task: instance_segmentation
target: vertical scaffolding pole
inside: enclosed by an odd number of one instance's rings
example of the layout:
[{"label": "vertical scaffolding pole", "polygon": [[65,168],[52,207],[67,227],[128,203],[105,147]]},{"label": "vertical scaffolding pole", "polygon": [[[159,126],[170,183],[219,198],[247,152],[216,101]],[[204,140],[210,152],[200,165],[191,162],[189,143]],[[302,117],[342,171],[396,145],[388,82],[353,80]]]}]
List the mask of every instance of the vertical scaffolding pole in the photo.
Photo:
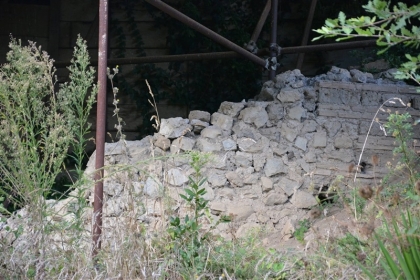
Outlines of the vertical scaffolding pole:
[{"label": "vertical scaffolding pole", "polygon": [[[272,0],[271,3],[271,37],[270,50],[270,54],[271,60],[276,62],[277,60],[277,55],[278,55],[276,50],[277,48],[277,27],[278,7],[278,0]],[[272,80],[274,80],[276,73],[276,69],[271,69],[270,68],[269,77]],[[274,67],[275,68],[275,64]]]},{"label": "vertical scaffolding pole", "polygon": [[[308,40],[309,36],[310,28],[312,24],[313,19],[315,10],[317,4],[317,0],[312,0],[306,23],[306,24],[303,37],[302,39],[301,46],[303,46],[307,45]],[[305,54],[303,53],[299,53],[297,63],[296,69],[301,69],[302,67]]]},{"label": "vertical scaffolding pole", "polygon": [[96,133],[96,150],[95,167],[96,171],[95,176],[94,207],[93,220],[92,237],[93,245],[92,258],[95,258],[101,248],[102,219],[103,197],[103,175],[105,139],[106,121],[106,117],[107,67],[108,37],[108,0],[100,0],[99,9],[99,35],[98,58],[98,85],[97,108]]}]

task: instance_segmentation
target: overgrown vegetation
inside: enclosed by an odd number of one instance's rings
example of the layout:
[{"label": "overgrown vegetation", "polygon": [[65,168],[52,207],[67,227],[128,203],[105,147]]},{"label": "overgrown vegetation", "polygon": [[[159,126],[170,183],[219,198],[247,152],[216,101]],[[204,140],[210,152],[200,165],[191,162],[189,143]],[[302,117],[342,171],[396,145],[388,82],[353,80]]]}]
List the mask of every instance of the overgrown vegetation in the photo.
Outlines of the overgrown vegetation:
[{"label": "overgrown vegetation", "polygon": [[[352,253],[348,254],[350,262],[356,263],[370,279],[384,278],[389,279],[417,279],[420,267],[420,260],[417,253],[419,249],[418,203],[417,190],[419,183],[418,155],[416,151],[416,143],[413,139],[413,128],[418,122],[407,112],[392,111],[388,109],[389,117],[385,124],[379,124],[385,135],[389,134],[395,137],[397,146],[394,150],[394,154],[399,160],[394,167],[389,162],[390,174],[375,186],[359,186],[358,197],[353,194],[353,209],[356,213],[355,217],[366,221],[360,226],[359,232],[367,238],[368,243],[359,241],[358,249]],[[401,45],[415,49],[414,53],[405,53],[406,61],[401,64],[394,78],[401,79],[408,79],[420,86],[420,55],[417,50],[420,45],[418,21],[420,17],[420,4],[414,4],[410,6],[401,2],[391,6],[389,2],[380,0],[374,0],[363,6],[365,10],[375,16],[362,16],[348,19],[342,11],[336,19],[327,19],[323,27],[314,31],[322,35],[314,39],[329,37],[340,37],[336,40],[343,40],[358,37],[370,37],[377,38],[377,45],[382,47],[378,53],[383,54],[393,47]],[[380,106],[381,111],[385,103],[398,103],[407,109],[411,106],[396,97],[388,100]],[[368,204],[362,207],[357,207],[359,199],[364,199]],[[372,165],[376,166],[378,162],[377,156],[372,156]],[[379,259],[381,266],[375,265],[374,259]],[[376,228],[377,218],[381,221],[380,226]],[[376,114],[372,122],[377,122]],[[394,180],[397,175],[400,180]],[[357,184],[356,175],[354,182]]]},{"label": "overgrown vegetation", "polygon": [[[8,263],[25,262],[26,271],[14,271],[13,267],[5,266],[20,275],[31,278],[35,276],[43,278],[47,270],[57,268],[55,263],[52,268],[48,268],[50,254],[45,234],[58,231],[50,222],[52,215],[47,200],[57,177],[61,171],[67,154],[72,148],[75,162],[71,176],[75,180],[81,179],[83,171],[82,166],[89,127],[87,120],[92,105],[95,101],[96,87],[92,85],[94,77],[94,70],[88,67],[89,59],[85,42],[79,36],[70,69],[70,82],[63,84],[57,91],[55,72],[52,59],[33,42],[29,42],[29,46],[22,46],[21,42],[12,37],[7,56],[8,63],[3,65],[0,70],[0,147],[0,171],[1,195],[14,208],[25,208],[28,214],[26,218],[32,230],[27,245],[15,251],[6,247],[2,248],[2,264]],[[8,226],[5,230],[13,234],[15,240],[24,235],[22,223],[14,228]],[[73,229],[81,230],[80,223],[66,224],[58,230]],[[19,251],[29,258],[16,260],[7,253],[15,254]],[[74,215],[80,216],[84,204],[77,204]],[[75,235],[69,245],[75,245],[78,241]],[[76,189],[81,192],[81,184],[73,184]],[[75,198],[76,204],[82,200]]]}]

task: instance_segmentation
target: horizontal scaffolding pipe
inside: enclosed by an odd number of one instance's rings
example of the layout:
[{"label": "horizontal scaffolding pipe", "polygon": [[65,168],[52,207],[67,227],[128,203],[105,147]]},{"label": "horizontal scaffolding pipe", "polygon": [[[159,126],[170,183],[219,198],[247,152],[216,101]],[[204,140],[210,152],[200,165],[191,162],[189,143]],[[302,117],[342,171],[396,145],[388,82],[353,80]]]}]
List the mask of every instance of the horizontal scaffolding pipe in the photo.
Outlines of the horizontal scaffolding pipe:
[{"label": "horizontal scaffolding pipe", "polygon": [[[193,54],[172,55],[137,57],[125,58],[114,58],[108,59],[108,65],[124,65],[137,64],[158,63],[169,62],[192,61],[211,60],[216,59],[235,58],[242,57],[238,53],[231,51],[226,52],[202,53]],[[372,47],[376,46],[376,40],[366,40],[360,41],[336,43],[313,45],[292,47],[285,47],[281,49],[282,54],[306,53],[310,52],[325,51],[359,48]],[[70,61],[58,61],[53,64],[57,68],[63,68],[70,65]],[[257,55],[268,55],[268,50],[261,49]],[[92,60],[90,65],[97,65],[98,61],[96,60]]]},{"label": "horizontal scaffolding pipe", "polygon": [[290,47],[286,47],[281,49],[281,53],[283,54],[306,53],[310,52],[327,51],[347,49],[358,48],[372,47],[377,46],[376,44],[376,40],[365,40],[361,41],[346,42],[336,43],[323,44],[313,45],[302,46]]}]

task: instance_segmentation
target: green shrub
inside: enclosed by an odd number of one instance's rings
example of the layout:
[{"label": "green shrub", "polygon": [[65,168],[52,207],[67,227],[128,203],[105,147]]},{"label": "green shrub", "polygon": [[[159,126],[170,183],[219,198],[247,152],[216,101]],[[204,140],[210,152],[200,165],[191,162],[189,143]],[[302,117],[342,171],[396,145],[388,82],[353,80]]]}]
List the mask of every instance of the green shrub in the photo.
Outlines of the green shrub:
[{"label": "green shrub", "polygon": [[[16,208],[25,207],[27,214],[25,218],[26,224],[20,224],[17,228],[22,230],[7,228],[16,238],[26,233],[27,245],[17,250],[6,243],[0,261],[4,269],[12,276],[23,274],[14,263],[14,257],[27,262],[26,276],[44,278],[60,262],[51,255],[50,244],[45,237],[75,228],[80,233],[83,229],[80,218],[73,224],[58,223],[62,227],[52,224],[53,214],[47,200],[58,175],[63,169],[63,164],[71,148],[73,150],[75,165],[72,169],[76,170],[76,180],[82,176],[82,162],[90,125],[86,122],[92,105],[95,101],[96,87],[92,86],[94,78],[94,70],[90,66],[86,43],[78,36],[71,67],[69,67],[70,75],[70,82],[66,83],[57,91],[55,70],[52,59],[33,42],[29,42],[29,46],[23,46],[21,42],[13,38],[9,44],[10,50],[7,55],[7,63],[0,67],[0,173],[1,195],[13,203]],[[86,202],[82,195],[78,199],[77,213],[80,217]],[[74,238],[74,247],[79,242],[78,238]],[[32,231],[22,232],[28,227]],[[10,256],[4,252],[11,252]],[[76,184],[79,188],[82,184]]]}]

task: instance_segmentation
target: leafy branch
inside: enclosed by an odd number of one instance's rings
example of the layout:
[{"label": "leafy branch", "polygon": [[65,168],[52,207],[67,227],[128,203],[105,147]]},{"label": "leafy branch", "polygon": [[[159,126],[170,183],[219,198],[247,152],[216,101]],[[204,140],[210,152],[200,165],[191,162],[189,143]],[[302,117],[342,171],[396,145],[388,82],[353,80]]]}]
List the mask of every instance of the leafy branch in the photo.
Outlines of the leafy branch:
[{"label": "leafy branch", "polygon": [[[313,41],[323,38],[339,37],[335,40],[339,41],[359,37],[368,37],[377,39],[377,46],[382,47],[377,54],[382,54],[393,46],[400,44],[417,49],[420,45],[420,30],[419,26],[412,24],[411,19],[417,19],[420,15],[420,3],[409,7],[407,4],[401,2],[391,8],[389,2],[382,0],[372,0],[362,7],[369,13],[375,14],[372,16],[362,16],[354,18],[347,18],[344,12],[340,12],[337,19],[327,19],[323,27],[313,30],[322,35],[313,39]],[[420,85],[420,76],[417,71],[420,67],[420,55],[414,57],[406,53],[407,62],[403,63],[394,76],[398,79],[411,79]]]}]

